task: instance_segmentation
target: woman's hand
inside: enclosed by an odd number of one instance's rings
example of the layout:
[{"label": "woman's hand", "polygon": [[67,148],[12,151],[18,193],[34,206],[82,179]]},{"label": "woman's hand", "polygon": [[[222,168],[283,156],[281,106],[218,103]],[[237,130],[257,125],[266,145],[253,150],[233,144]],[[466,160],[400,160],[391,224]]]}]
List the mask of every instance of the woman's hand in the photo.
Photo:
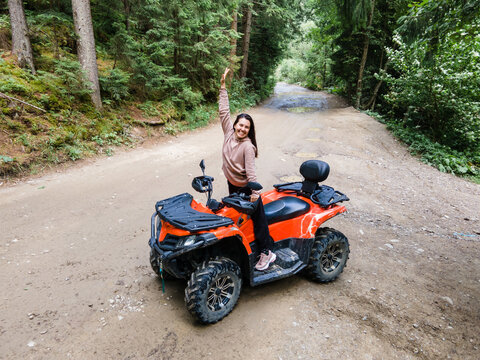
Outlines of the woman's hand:
[{"label": "woman's hand", "polygon": [[221,86],[222,89],[225,88],[226,77],[228,73],[231,70],[227,67],[225,70],[224,74],[221,77],[221,82],[220,80]]},{"label": "woman's hand", "polygon": [[250,201],[253,202],[255,202],[259,199],[259,195],[257,194],[252,194],[250,197]]}]

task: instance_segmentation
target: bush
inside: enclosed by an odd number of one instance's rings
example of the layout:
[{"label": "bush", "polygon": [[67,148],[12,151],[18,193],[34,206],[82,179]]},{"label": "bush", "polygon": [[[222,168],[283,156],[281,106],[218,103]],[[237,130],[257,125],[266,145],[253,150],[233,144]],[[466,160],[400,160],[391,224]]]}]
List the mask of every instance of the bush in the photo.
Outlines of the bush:
[{"label": "bush", "polygon": [[480,177],[480,155],[470,152],[461,152],[431,140],[426,136],[418,131],[405,126],[400,122],[395,122],[389,121],[386,126],[393,132],[393,134],[408,145],[411,153],[419,156],[423,162],[435,167],[441,171],[464,176],[468,175]]},{"label": "bush", "polygon": [[28,95],[30,92],[27,86],[17,80],[18,79],[8,77],[3,75],[0,75],[0,92],[12,94],[24,95]]},{"label": "bush", "polygon": [[257,94],[247,82],[247,79],[235,79],[232,83],[229,92],[230,109],[232,113],[238,112],[245,108],[251,107],[255,105],[260,99],[260,95]]},{"label": "bush", "polygon": [[180,107],[182,108],[189,109],[193,109],[197,106],[204,101],[204,100],[203,96],[201,92],[191,91],[193,90],[189,87],[183,87],[181,91],[176,98],[172,99],[175,101],[176,100],[180,102],[181,103]]},{"label": "bush", "polygon": [[113,69],[105,76],[100,76],[99,80],[103,97],[106,97],[116,102],[119,102],[128,98],[129,94],[129,82],[131,75],[130,73],[123,71],[119,69]]},{"label": "bush", "polygon": [[411,45],[407,45],[399,35],[395,39],[399,49],[388,51],[394,73],[383,77],[391,89],[385,98],[390,106],[390,119],[403,119],[406,126],[418,130],[436,142],[461,152],[465,151],[476,153],[480,152],[480,78],[480,37],[466,40],[462,37],[457,37],[452,34],[445,41],[438,45],[435,54],[430,54],[431,50],[428,42],[420,40]]},{"label": "bush", "polygon": [[87,95],[91,93],[92,90],[87,86],[88,81],[78,61],[64,58],[55,62],[55,73],[63,84],[64,86],[61,90],[62,94],[70,100],[77,99],[85,100]]},{"label": "bush", "polygon": [[188,124],[190,129],[198,128],[198,127],[207,125],[209,122],[217,116],[217,111],[218,111],[216,106],[200,106],[186,113],[186,120]]},{"label": "bush", "polygon": [[83,153],[82,149],[76,146],[67,145],[66,147],[65,145],[65,150],[68,157],[73,161],[75,161],[80,159],[83,157]]},{"label": "bush", "polygon": [[276,77],[279,81],[283,81],[289,83],[294,83],[299,84],[303,82],[307,77],[307,64],[299,59],[284,59],[280,64],[276,71]]}]

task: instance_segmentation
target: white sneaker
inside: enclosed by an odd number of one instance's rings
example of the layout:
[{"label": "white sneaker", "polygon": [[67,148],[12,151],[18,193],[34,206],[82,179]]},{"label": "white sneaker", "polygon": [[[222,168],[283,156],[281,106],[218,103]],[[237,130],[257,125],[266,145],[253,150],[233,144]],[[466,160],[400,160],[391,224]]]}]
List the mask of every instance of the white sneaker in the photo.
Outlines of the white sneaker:
[{"label": "white sneaker", "polygon": [[256,265],[255,264],[255,269],[260,271],[265,270],[269,267],[269,265],[275,261],[276,260],[276,256],[273,252],[269,250],[268,254],[263,253],[263,251],[260,255],[260,258]]}]

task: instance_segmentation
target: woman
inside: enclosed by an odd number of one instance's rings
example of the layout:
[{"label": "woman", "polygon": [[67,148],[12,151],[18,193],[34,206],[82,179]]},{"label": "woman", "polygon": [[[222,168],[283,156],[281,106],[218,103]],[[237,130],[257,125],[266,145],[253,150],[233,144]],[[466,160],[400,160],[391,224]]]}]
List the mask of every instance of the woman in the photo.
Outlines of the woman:
[{"label": "woman", "polygon": [[258,155],[254,124],[250,115],[246,114],[242,114],[238,115],[232,127],[230,119],[230,113],[228,95],[225,85],[225,79],[230,69],[227,68],[221,78],[221,83],[219,99],[219,113],[224,134],[224,140],[222,152],[223,158],[223,171],[228,181],[229,193],[239,192],[250,195],[250,201],[254,202],[257,201],[257,209],[252,216],[255,238],[260,250],[260,258],[255,267],[258,270],[265,270],[275,261],[276,255],[271,251],[273,246],[273,241],[270,236],[263,206],[259,191],[253,191],[246,187],[247,183],[256,181],[255,164],[255,159]]}]

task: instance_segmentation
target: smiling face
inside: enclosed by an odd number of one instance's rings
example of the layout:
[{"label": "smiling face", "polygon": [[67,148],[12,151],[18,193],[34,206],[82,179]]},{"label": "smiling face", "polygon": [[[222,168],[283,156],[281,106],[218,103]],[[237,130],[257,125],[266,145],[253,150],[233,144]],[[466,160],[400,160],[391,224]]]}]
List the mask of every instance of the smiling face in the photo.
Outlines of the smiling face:
[{"label": "smiling face", "polygon": [[235,133],[237,138],[239,139],[243,139],[247,137],[250,130],[250,121],[245,118],[242,118],[238,120],[238,121],[234,126]]}]

